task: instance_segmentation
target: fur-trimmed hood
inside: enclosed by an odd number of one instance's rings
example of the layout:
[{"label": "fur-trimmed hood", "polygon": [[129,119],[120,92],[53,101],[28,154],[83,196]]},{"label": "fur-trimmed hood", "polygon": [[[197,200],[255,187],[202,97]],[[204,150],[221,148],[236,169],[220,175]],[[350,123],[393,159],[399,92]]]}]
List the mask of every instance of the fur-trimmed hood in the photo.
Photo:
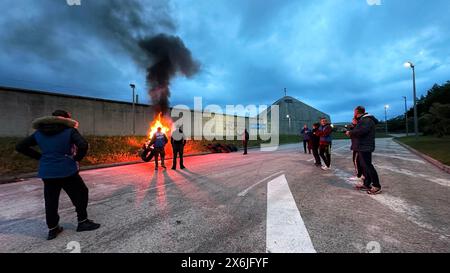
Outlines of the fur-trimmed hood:
[{"label": "fur-trimmed hood", "polygon": [[32,123],[32,128],[40,131],[45,134],[51,135],[56,134],[68,128],[78,128],[79,123],[73,119],[56,116],[47,116],[36,119]]},{"label": "fur-trimmed hood", "polygon": [[365,115],[360,118],[368,118],[372,119],[375,124],[378,124],[379,123],[378,119],[376,119],[373,115],[366,113]]}]

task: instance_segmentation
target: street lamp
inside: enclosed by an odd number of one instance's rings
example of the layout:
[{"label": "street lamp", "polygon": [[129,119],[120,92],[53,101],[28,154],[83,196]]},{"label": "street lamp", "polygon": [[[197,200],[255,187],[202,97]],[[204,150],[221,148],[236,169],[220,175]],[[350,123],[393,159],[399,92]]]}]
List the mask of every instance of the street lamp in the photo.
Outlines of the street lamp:
[{"label": "street lamp", "polygon": [[289,133],[291,133],[291,119],[289,114],[285,117],[288,119],[289,123]]},{"label": "street lamp", "polygon": [[403,65],[407,68],[411,68],[413,72],[413,90],[414,108],[414,125],[416,139],[418,136],[418,121],[417,104],[416,87],[416,83],[415,66],[412,62],[408,61]]},{"label": "street lamp", "polygon": [[405,96],[403,96],[405,105],[405,115],[406,131],[406,136],[409,136],[409,130],[408,126],[409,128],[408,121],[408,116],[407,101],[407,97]]},{"label": "street lamp", "polygon": [[136,88],[135,84],[130,84],[130,86],[132,89],[132,107],[133,123],[133,135],[135,135],[135,99],[136,101],[135,94],[135,88]]},{"label": "street lamp", "polygon": [[389,107],[389,105],[385,105],[385,126],[386,136],[388,133],[388,127],[387,114],[387,110]]}]

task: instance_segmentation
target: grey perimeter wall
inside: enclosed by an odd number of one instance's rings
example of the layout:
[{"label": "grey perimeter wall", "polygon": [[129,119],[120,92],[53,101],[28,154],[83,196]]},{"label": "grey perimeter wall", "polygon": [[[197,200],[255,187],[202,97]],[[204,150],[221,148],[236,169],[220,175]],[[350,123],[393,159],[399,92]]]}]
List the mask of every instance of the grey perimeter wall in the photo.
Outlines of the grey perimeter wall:
[{"label": "grey perimeter wall", "polygon": [[[89,135],[132,135],[133,126],[132,103],[126,103],[64,95],[13,89],[0,88],[0,136],[25,136],[32,133],[31,122],[38,117],[49,115],[56,109],[62,109],[71,112],[74,118],[80,122],[79,130],[82,134]],[[136,135],[146,135],[149,123],[153,117],[153,112],[151,107],[147,105],[136,105]]]},{"label": "grey perimeter wall", "polygon": [[[61,109],[71,112],[74,119],[80,122],[79,131],[85,135],[110,136],[127,136],[133,134],[133,123],[132,104],[130,103],[105,100],[43,92],[0,87],[0,137],[23,137],[31,134],[35,131],[30,127],[33,120],[40,117],[50,115],[54,110]],[[150,124],[154,117],[154,112],[151,106],[139,103],[136,107],[136,135],[146,136],[147,135]],[[243,124],[238,125],[238,119],[234,116],[228,116],[234,119],[234,133],[238,135],[242,134],[242,126],[249,127],[249,118],[245,119]],[[195,124],[192,122],[191,134],[187,135],[190,137],[202,136],[202,130],[193,133]],[[182,116],[189,114],[194,122],[194,112],[189,110],[184,110]],[[224,121],[222,133],[216,134],[223,134],[230,126]],[[207,118],[203,117],[201,125],[205,125],[212,117]],[[185,127],[185,132],[188,131]]]}]

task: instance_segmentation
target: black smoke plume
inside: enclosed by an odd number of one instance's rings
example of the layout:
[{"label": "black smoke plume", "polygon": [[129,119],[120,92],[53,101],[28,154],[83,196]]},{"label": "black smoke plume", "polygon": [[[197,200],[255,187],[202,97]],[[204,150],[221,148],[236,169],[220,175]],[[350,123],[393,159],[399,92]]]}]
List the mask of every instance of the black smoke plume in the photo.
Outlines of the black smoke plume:
[{"label": "black smoke plume", "polygon": [[[190,77],[198,70],[198,64],[192,59],[191,54],[180,38],[160,33],[176,33],[176,25],[173,20],[169,0],[81,0],[81,6],[68,6],[65,0],[40,0],[38,1],[29,1],[25,4],[20,1],[0,1],[0,8],[6,11],[10,9],[19,10],[25,7],[32,11],[27,16],[17,17],[13,19],[0,21],[2,48],[6,48],[8,54],[24,62],[35,59],[37,63],[56,75],[60,75],[64,70],[72,78],[72,74],[79,74],[81,70],[93,71],[86,77],[72,79],[82,83],[89,82],[96,83],[95,76],[95,67],[87,67],[85,60],[98,59],[96,49],[100,48],[104,51],[119,55],[130,56],[140,68],[148,72],[149,95],[158,111],[163,112],[168,111],[170,94],[169,89],[170,79],[178,74]],[[77,54],[69,54],[72,50]],[[127,86],[128,82],[122,85]]]},{"label": "black smoke plume", "polygon": [[179,37],[175,36],[171,36],[164,34],[160,34],[153,37],[141,40],[139,43],[140,48],[144,51],[151,60],[153,64],[147,68],[147,79],[150,89],[149,94],[152,100],[156,113],[168,114],[169,108],[169,104],[170,92],[169,88],[171,79],[176,76],[179,75],[190,77],[199,71],[199,64],[193,59],[190,51]]}]

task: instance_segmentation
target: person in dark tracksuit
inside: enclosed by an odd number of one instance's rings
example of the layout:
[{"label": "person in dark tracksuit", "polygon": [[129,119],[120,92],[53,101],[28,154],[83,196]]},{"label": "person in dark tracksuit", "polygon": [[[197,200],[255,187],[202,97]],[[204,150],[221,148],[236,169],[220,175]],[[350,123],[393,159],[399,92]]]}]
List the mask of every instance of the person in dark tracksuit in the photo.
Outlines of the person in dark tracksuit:
[{"label": "person in dark tracksuit", "polygon": [[375,117],[366,113],[364,107],[358,106],[355,110],[355,117],[357,118],[358,122],[353,130],[346,132],[346,134],[354,140],[354,150],[358,152],[359,159],[365,179],[363,183],[358,183],[356,186],[357,189],[364,190],[369,194],[378,194],[382,192],[382,189],[377,172],[372,162],[372,154],[375,150],[375,143],[376,125],[378,121]]},{"label": "person in dark tracksuit", "polygon": [[243,155],[247,155],[248,147],[249,138],[249,134],[247,129],[245,129],[243,136],[243,143],[244,151]]},{"label": "person in dark tracksuit", "polygon": [[315,166],[320,167],[322,166],[321,161],[319,154],[320,138],[320,137],[315,134],[319,129],[320,125],[319,123],[315,123],[314,125],[313,123],[313,127],[311,135],[312,152],[315,160]]},{"label": "person in dark tracksuit", "polygon": [[[58,208],[60,192],[64,190],[70,198],[76,209],[78,221],[77,232],[96,230],[101,226],[88,219],[87,209],[88,203],[88,189],[83,180],[79,174],[79,163],[87,153],[88,148],[88,144],[77,130],[78,122],[72,119],[68,112],[61,110],[57,110],[50,116],[44,117],[37,119],[33,122],[33,128],[36,129],[35,133],[21,141],[16,146],[16,150],[21,153],[34,159],[39,160],[39,167],[38,174],[44,183],[44,193],[46,217],[47,226],[49,227],[48,240],[54,239],[64,230],[59,224]],[[32,146],[39,146],[41,152],[36,151]]]},{"label": "person in dark tracksuit", "polygon": [[[355,139],[356,137],[355,136],[351,138],[351,149],[353,153],[352,160],[353,158],[353,164],[355,169],[354,174],[355,172],[355,176],[350,178],[349,180],[357,181],[364,180],[363,171],[360,163],[359,156],[357,151],[355,151],[355,145],[356,141]],[[352,125],[346,129],[350,131],[354,129],[358,122],[358,121],[355,117],[352,122]]]},{"label": "person in dark tracksuit", "polygon": [[309,145],[309,143],[311,135],[311,131],[305,123],[303,130],[302,128],[301,133],[303,136],[303,145],[305,155],[307,152],[307,147],[310,155],[311,153],[311,149]]},{"label": "person in dark tracksuit", "polygon": [[172,132],[171,141],[173,152],[173,162],[172,169],[176,171],[177,161],[177,156],[179,156],[180,160],[180,169],[185,169],[185,167],[183,163],[183,159],[184,147],[186,143],[186,138],[181,127]]},{"label": "person in dark tracksuit", "polygon": [[331,162],[331,150],[332,138],[331,136],[332,132],[332,128],[327,119],[326,118],[322,118],[320,122],[321,126],[320,126],[318,131],[315,134],[320,137],[320,141],[319,152],[322,159],[324,160],[325,166],[321,166],[323,170],[330,170]]},{"label": "person in dark tracksuit", "polygon": [[166,168],[165,163],[165,145],[167,144],[168,140],[167,136],[163,133],[161,128],[159,126],[156,133],[154,134],[150,143],[151,146],[152,144],[154,148],[155,166],[155,170],[158,170],[158,159],[160,156],[161,160],[161,165],[164,169]]}]

